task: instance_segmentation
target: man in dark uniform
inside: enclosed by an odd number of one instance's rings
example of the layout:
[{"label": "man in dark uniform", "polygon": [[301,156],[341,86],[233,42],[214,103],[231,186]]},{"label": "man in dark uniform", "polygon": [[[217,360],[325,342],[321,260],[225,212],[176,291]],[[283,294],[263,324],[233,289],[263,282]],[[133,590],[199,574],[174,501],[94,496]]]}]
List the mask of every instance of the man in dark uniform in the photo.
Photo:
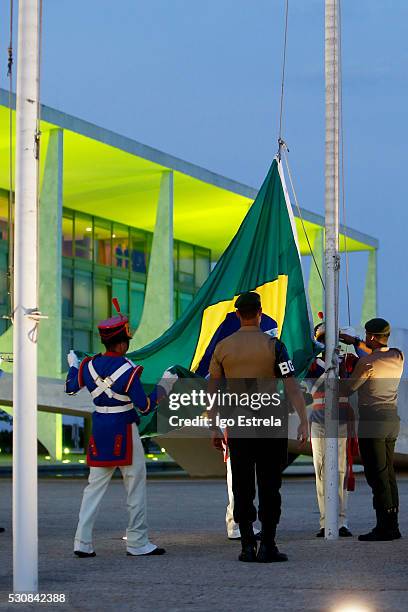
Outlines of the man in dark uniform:
[{"label": "man in dark uniform", "polygon": [[390,325],[385,319],[376,318],[368,321],[365,325],[366,334],[365,345],[373,352],[359,359],[352,378],[344,383],[344,394],[349,395],[358,390],[359,422],[359,447],[367,481],[373,492],[373,505],[376,513],[377,523],[371,532],[359,536],[360,541],[380,541],[397,539],[401,537],[398,525],[398,514],[399,504],[398,489],[393,465],[395,444],[399,431],[399,418],[397,412],[397,392],[403,369],[404,358],[400,349],[388,347],[388,341],[391,330]]},{"label": "man in dark uniform", "polygon": [[121,314],[117,305],[119,315],[100,323],[98,327],[102,342],[106,348],[105,353],[83,359],[80,365],[74,351],[68,354],[69,369],[66,382],[66,393],[71,394],[77,393],[84,386],[90,393],[95,407],[92,417],[92,431],[87,454],[87,463],[90,467],[89,483],[84,491],[74,543],[74,553],[79,557],[94,557],[93,528],[100,504],[116,468],[120,467],[127,493],[127,505],[129,512],[129,522],[127,532],[127,554],[132,556],[161,555],[166,551],[149,541],[146,517],[146,472],[144,452],[137,426],[140,420],[138,414],[147,414],[156,409],[159,397],[166,390],[166,380],[147,397],[139,380],[143,368],[134,364],[125,357],[131,336],[127,318]]},{"label": "man in dark uniform", "polygon": [[[287,556],[279,551],[275,543],[276,528],[281,515],[281,499],[280,492],[282,471],[287,464],[287,437],[265,437],[265,429],[262,435],[254,437],[242,437],[228,436],[228,445],[230,454],[232,474],[232,485],[235,503],[234,518],[240,529],[242,550],[238,560],[248,562],[262,562],[287,561]],[[260,330],[260,324],[262,313],[260,295],[254,292],[246,292],[237,298],[235,305],[241,326],[239,330],[217,344],[210,365],[210,384],[225,378],[229,391],[240,379],[246,385],[255,380],[275,384],[274,379],[283,377],[286,395],[298,413],[301,421],[298,430],[298,437],[304,444],[308,435],[308,422],[303,396],[294,377],[294,368],[283,343]],[[257,479],[259,504],[258,515],[262,525],[262,538],[258,553],[252,524],[256,519],[256,510],[254,506],[255,492],[255,474]],[[213,431],[214,444],[219,445],[222,439],[221,432]]]}]

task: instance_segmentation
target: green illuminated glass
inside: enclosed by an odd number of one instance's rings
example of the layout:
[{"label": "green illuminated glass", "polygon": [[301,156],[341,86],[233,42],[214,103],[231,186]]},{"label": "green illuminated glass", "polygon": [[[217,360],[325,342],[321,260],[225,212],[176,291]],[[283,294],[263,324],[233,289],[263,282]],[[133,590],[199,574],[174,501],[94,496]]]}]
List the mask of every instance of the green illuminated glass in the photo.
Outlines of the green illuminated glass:
[{"label": "green illuminated glass", "polygon": [[210,252],[206,249],[195,247],[195,286],[197,289],[201,287],[209,275],[210,271]]},{"label": "green illuminated glass", "polygon": [[135,282],[131,282],[130,289],[130,325],[133,332],[139,325],[142,314],[144,302],[145,290],[145,285],[141,283]]},{"label": "green illuminated glass", "polygon": [[112,297],[116,297],[118,300],[121,308],[121,312],[127,315],[129,312],[129,285],[128,281],[123,279],[113,278],[112,281]]},{"label": "green illuminated glass", "polygon": [[93,317],[96,323],[102,320],[109,318],[111,313],[111,287],[103,280],[96,279],[94,285],[94,308]]},{"label": "green illuminated glass", "polygon": [[73,314],[73,280],[71,276],[65,273],[62,276],[62,318],[72,318]]},{"label": "green illuminated glass", "polygon": [[73,344],[76,350],[86,352],[90,352],[91,348],[91,335],[89,331],[75,329],[73,333]]},{"label": "green illuminated glass", "polygon": [[101,265],[111,266],[112,262],[112,226],[111,222],[96,218],[94,220],[94,258],[95,262]]},{"label": "green illuminated glass", "polygon": [[183,242],[179,242],[178,257],[178,279],[180,284],[193,288],[194,286],[194,246]]},{"label": "green illuminated glass", "polygon": [[0,240],[7,241],[8,239],[8,228],[9,206],[9,192],[5,190],[0,189]]},{"label": "green illuminated glass", "polygon": [[88,260],[92,260],[92,237],[93,233],[92,220],[92,216],[76,213],[74,219],[75,252],[74,253],[75,257]]},{"label": "green illuminated glass", "polygon": [[[131,329],[135,330],[139,326],[143,312],[147,274],[153,236],[150,232],[64,208],[62,224],[62,254],[65,258],[62,282],[62,306],[64,351],[70,345],[86,347],[80,350],[99,352],[103,349],[96,328],[98,322],[112,315],[111,297],[117,297],[123,313],[129,316]],[[209,275],[211,251],[185,242],[174,240],[174,265],[175,275],[174,308],[175,318],[179,317],[192,301],[195,293]]]},{"label": "green illuminated glass", "polygon": [[131,247],[130,251],[131,269],[132,272],[146,274],[148,262],[148,241],[146,232],[131,228]]},{"label": "green illuminated glass", "polygon": [[83,321],[92,321],[92,277],[90,272],[76,270],[74,278],[74,318]]},{"label": "green illuminated glass", "polygon": [[68,211],[64,210],[62,221],[62,255],[66,257],[73,257],[73,215],[72,211]]},{"label": "green illuminated glass", "polygon": [[66,329],[66,328],[62,330],[62,341],[61,364],[61,368],[63,372],[68,370],[67,359],[67,355],[70,350],[74,348],[73,341],[73,334],[71,329]]},{"label": "green illuminated glass", "polygon": [[113,226],[112,240],[113,258],[113,266],[118,269],[127,270],[129,267],[129,228],[126,226],[114,223]]}]

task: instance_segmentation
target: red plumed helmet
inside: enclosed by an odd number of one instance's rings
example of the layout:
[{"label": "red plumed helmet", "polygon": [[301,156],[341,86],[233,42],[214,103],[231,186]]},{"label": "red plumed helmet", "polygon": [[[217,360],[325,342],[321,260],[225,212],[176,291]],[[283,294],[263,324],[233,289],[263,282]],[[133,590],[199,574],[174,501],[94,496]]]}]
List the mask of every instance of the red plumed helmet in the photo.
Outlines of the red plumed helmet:
[{"label": "red plumed helmet", "polygon": [[106,320],[102,321],[98,324],[98,330],[102,341],[106,340],[110,340],[119,334],[125,333],[128,338],[131,339],[132,335],[129,328],[129,322],[128,317],[121,313],[119,303],[117,298],[112,298],[112,303],[115,309],[119,314]]}]

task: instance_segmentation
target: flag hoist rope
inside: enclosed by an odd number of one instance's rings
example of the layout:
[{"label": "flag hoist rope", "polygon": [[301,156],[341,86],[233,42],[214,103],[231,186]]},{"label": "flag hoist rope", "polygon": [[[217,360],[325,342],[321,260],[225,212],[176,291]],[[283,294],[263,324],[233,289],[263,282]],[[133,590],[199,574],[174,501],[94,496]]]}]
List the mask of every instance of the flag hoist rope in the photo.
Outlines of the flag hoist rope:
[{"label": "flag hoist rope", "polygon": [[8,272],[7,277],[8,303],[9,313],[8,317],[12,320],[14,307],[13,292],[13,277],[14,267],[13,263],[14,243],[14,215],[13,211],[14,205],[13,165],[13,111],[12,107],[13,67],[14,58],[13,57],[13,28],[14,6],[14,0],[10,0],[10,11],[9,42],[8,51],[7,74],[9,81],[8,102],[9,100],[9,187],[8,210]]},{"label": "flag hoist rope", "polygon": [[318,274],[320,280],[324,290],[324,281],[321,272],[314,254],[303,218],[302,213],[297,197],[288,160],[287,153],[288,150],[285,142],[282,140],[281,146],[281,150],[283,154],[291,188],[296,206],[301,223],[302,227],[308,246],[310,254],[312,258]]},{"label": "flag hoist rope", "polygon": [[283,152],[292,192],[308,247],[311,256],[315,266],[324,290],[324,281],[311,245],[311,244],[303,218],[302,212],[299,204],[294,186],[286,152],[289,152],[287,145],[282,136],[284,104],[284,93],[286,66],[287,44],[288,25],[289,5],[289,0],[285,0],[285,16],[284,37],[282,57],[282,71],[281,82],[280,105],[279,121],[278,144],[278,159],[281,159],[282,152]]},{"label": "flag hoist rope", "polygon": [[278,154],[279,159],[280,157],[280,151],[282,139],[283,115],[284,90],[285,80],[286,59],[287,43],[288,22],[289,6],[289,0],[285,0],[285,18],[284,39],[283,48],[282,71],[281,84],[280,107],[279,124],[278,139],[279,149]]}]

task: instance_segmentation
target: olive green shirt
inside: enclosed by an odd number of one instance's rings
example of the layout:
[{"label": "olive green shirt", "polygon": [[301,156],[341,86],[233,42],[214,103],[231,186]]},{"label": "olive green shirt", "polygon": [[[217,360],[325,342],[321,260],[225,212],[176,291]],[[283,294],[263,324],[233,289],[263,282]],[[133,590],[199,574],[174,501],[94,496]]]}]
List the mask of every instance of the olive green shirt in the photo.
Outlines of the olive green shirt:
[{"label": "olive green shirt", "polygon": [[358,392],[358,401],[359,407],[381,408],[382,407],[396,407],[398,388],[403,371],[404,359],[403,353],[399,349],[387,347],[380,347],[369,354],[360,358],[353,373],[351,378],[344,382],[344,395],[350,395],[356,391]]},{"label": "olive green shirt", "polygon": [[238,379],[244,378],[263,379],[275,378],[275,340],[265,333],[257,326],[241,326],[238,331],[223,339],[217,344],[212,357],[209,369],[210,377],[215,378]]}]

